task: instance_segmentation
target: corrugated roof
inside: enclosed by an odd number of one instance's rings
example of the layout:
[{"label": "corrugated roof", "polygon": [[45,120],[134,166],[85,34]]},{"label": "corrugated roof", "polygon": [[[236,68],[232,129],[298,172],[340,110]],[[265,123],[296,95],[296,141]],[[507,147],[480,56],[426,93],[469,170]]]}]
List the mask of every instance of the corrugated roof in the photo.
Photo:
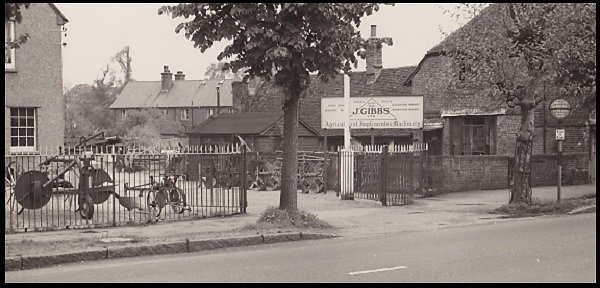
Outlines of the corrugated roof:
[{"label": "corrugated roof", "polygon": [[271,112],[269,113],[223,113],[216,115],[197,125],[188,133],[190,134],[258,134],[264,131],[270,127],[283,116],[282,112]]},{"label": "corrugated roof", "polygon": [[[171,88],[165,92],[161,90],[161,81],[132,81],[127,84],[121,93],[110,107],[114,109],[125,108],[142,108],[155,107],[160,108],[183,107],[198,107],[217,106],[217,86],[219,82],[224,80],[214,79],[212,80],[174,80]],[[225,80],[220,89],[220,106],[232,106],[233,101],[232,86],[234,80]]]}]

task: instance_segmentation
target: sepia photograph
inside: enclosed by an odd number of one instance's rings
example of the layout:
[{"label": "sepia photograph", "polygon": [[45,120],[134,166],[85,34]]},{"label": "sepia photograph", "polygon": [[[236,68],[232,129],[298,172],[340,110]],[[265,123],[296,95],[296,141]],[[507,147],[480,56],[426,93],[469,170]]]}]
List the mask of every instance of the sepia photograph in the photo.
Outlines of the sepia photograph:
[{"label": "sepia photograph", "polygon": [[5,3],[5,283],[596,283],[596,3]]}]

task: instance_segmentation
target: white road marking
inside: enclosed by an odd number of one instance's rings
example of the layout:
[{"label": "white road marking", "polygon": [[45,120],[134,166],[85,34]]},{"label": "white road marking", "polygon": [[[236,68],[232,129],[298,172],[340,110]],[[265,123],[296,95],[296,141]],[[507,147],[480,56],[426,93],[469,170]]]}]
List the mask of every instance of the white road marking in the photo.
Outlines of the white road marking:
[{"label": "white road marking", "polygon": [[403,266],[399,266],[395,267],[389,268],[384,268],[372,270],[370,270],[360,271],[347,273],[350,275],[364,274],[369,273],[373,273],[387,271],[402,269],[406,269],[409,267]]}]

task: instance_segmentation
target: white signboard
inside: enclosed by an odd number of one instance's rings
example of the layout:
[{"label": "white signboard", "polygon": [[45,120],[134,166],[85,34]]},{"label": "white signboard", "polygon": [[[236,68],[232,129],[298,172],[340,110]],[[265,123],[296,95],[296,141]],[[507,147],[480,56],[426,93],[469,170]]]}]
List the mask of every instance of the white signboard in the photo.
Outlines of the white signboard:
[{"label": "white signboard", "polygon": [[564,140],[565,138],[565,129],[556,129],[556,140]]},{"label": "white signboard", "polygon": [[[423,96],[397,96],[395,97],[354,97],[350,98],[350,107],[351,111],[350,122],[351,129],[368,129],[372,128],[379,129],[399,128],[410,129],[418,129],[423,127]],[[324,129],[344,129],[344,101],[343,97],[325,97],[321,99],[321,127]]]}]

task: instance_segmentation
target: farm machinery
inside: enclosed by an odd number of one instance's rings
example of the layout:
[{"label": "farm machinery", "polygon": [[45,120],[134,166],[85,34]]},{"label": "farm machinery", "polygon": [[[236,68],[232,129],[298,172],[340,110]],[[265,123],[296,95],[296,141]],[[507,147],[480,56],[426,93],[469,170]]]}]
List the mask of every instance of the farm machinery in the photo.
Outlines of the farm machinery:
[{"label": "farm machinery", "polygon": [[[80,142],[72,148],[64,151],[38,164],[36,170],[27,171],[17,176],[14,186],[14,199],[22,207],[17,214],[21,214],[25,209],[35,210],[44,207],[50,200],[53,195],[59,195],[76,196],[78,206],[77,210],[82,218],[87,220],[92,219],[94,212],[94,204],[104,203],[115,190],[114,182],[110,176],[104,169],[94,166],[95,156],[84,153],[85,149],[103,147],[121,142],[117,137],[105,137],[104,133],[99,133],[88,138],[82,138]],[[76,187],[69,181],[65,181],[64,175],[72,171],[78,177]],[[23,157],[31,160],[30,156]]]}]

